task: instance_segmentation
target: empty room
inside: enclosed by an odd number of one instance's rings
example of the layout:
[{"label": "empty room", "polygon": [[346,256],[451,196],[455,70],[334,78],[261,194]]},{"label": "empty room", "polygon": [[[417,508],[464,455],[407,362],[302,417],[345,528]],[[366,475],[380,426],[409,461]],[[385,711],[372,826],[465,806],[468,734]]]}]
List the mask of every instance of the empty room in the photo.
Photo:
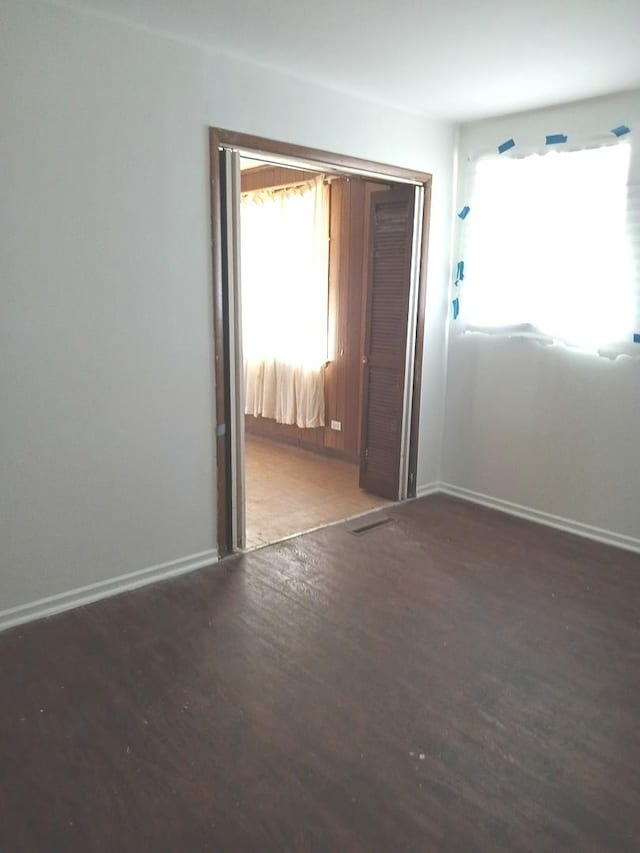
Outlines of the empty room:
[{"label": "empty room", "polygon": [[[367,338],[367,263],[369,251],[370,207],[393,185],[350,174],[298,169],[268,160],[240,158],[238,277],[239,310],[235,330],[241,337],[242,363],[238,365],[244,395],[238,417],[244,422],[244,436],[237,444],[243,449],[245,534],[238,544],[252,549],[319,526],[362,514],[385,504],[384,490],[366,478],[369,461],[363,451],[362,433],[379,424],[378,412],[363,404]],[[383,319],[396,339],[402,340],[402,317]],[[397,273],[402,275],[400,255]]]},{"label": "empty room", "polygon": [[0,0],[0,288],[0,851],[416,851],[638,851],[640,839],[640,9],[636,0],[602,3],[454,0],[450,3],[256,3],[239,0]]}]

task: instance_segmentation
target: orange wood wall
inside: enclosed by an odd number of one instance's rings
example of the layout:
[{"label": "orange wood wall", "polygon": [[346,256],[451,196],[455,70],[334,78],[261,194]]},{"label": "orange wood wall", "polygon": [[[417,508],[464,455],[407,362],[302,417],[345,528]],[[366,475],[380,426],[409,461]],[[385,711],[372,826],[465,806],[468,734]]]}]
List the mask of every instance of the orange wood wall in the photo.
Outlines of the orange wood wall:
[{"label": "orange wood wall", "polygon": [[[365,260],[368,244],[368,208],[371,191],[385,187],[356,178],[332,178],[330,189],[329,317],[331,360],[325,370],[325,428],[301,429],[294,425],[279,424],[270,419],[245,416],[246,432],[355,461],[359,459],[361,396],[361,360],[364,344],[363,335]],[[266,188],[313,177],[313,173],[279,167],[264,166],[242,172],[242,191]],[[331,419],[342,423],[341,431],[331,430]]]}]

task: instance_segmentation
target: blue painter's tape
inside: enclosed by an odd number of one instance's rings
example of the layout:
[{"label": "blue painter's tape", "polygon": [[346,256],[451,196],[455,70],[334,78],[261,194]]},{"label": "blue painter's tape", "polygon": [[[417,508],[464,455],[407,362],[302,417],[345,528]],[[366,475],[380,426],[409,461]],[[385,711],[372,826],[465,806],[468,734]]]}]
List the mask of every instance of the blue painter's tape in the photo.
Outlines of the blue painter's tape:
[{"label": "blue painter's tape", "polygon": [[498,153],[502,154],[514,147],[515,147],[515,142],[513,138],[510,138],[498,146]]},{"label": "blue painter's tape", "polygon": [[457,319],[459,315],[459,299],[457,298],[452,301],[453,320]]},{"label": "blue painter's tape", "polygon": [[640,333],[634,333],[633,338],[633,342],[636,343],[640,344]]},{"label": "blue painter's tape", "polygon": [[555,144],[566,143],[568,137],[563,134],[552,134],[546,136],[546,145],[551,145]]},{"label": "blue painter's tape", "polygon": [[460,261],[457,263],[456,278],[456,283],[464,280],[464,261]]},{"label": "blue painter's tape", "polygon": [[458,216],[462,221],[466,218],[470,211],[470,207],[465,205],[462,209],[458,214]]},{"label": "blue painter's tape", "polygon": [[625,125],[621,125],[611,130],[611,131],[615,136],[619,137],[629,133],[631,129]]}]

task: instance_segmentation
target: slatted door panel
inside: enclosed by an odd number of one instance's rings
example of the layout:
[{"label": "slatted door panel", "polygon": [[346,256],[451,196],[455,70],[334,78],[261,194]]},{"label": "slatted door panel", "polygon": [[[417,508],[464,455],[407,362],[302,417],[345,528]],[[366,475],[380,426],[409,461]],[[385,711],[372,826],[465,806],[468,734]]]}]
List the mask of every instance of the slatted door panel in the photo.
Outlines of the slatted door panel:
[{"label": "slatted door panel", "polygon": [[394,500],[399,498],[401,455],[403,398],[407,341],[407,329],[410,292],[414,205],[414,187],[398,186],[391,190],[372,194],[371,199],[371,224],[369,245],[367,315],[363,385],[363,413],[360,476],[360,487],[369,491]]}]

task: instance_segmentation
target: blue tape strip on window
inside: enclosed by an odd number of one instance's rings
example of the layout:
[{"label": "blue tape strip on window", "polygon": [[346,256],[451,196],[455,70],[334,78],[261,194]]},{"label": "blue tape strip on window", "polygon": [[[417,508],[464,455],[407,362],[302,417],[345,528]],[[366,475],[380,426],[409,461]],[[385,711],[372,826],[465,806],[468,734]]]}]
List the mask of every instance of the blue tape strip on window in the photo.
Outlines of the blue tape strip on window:
[{"label": "blue tape strip on window", "polygon": [[611,132],[617,137],[622,136],[630,132],[630,128],[625,125],[621,125],[612,129]]},{"label": "blue tape strip on window", "polygon": [[634,333],[633,338],[633,342],[636,343],[640,344],[640,333]]},{"label": "blue tape strip on window", "polygon": [[470,211],[470,207],[466,205],[462,208],[462,210],[458,213],[458,217],[462,220],[466,218]]},{"label": "blue tape strip on window", "polygon": [[552,134],[546,136],[546,145],[549,145],[565,143],[567,142],[567,136],[563,134]]},{"label": "blue tape strip on window", "polygon": [[457,319],[459,315],[459,299],[457,298],[452,301],[453,320]]},{"label": "blue tape strip on window", "polygon": [[510,138],[498,146],[498,153],[502,154],[514,147],[515,147],[515,142],[513,138]]},{"label": "blue tape strip on window", "polygon": [[456,278],[456,284],[459,282],[464,280],[464,261],[460,261],[457,263]]}]

